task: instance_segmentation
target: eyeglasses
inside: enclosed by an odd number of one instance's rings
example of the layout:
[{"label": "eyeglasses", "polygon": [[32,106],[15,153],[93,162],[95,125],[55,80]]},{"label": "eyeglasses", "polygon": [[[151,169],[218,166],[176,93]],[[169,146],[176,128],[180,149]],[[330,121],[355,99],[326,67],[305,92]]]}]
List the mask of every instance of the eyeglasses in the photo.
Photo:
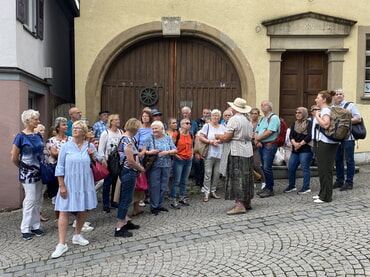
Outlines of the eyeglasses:
[{"label": "eyeglasses", "polygon": [[228,114],[223,115],[225,116],[229,116],[230,117],[232,115]]},{"label": "eyeglasses", "polygon": [[185,122],[184,124],[188,125],[192,124],[190,122]]}]

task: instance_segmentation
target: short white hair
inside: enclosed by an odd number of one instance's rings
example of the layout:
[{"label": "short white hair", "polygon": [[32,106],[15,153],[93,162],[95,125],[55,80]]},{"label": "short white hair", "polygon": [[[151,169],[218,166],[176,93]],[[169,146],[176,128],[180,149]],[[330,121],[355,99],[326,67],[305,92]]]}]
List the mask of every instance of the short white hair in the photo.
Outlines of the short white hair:
[{"label": "short white hair", "polygon": [[27,120],[31,120],[34,116],[40,116],[40,113],[39,112],[32,109],[28,109],[30,110],[26,110],[22,113],[21,118],[21,120],[25,127],[27,124]]},{"label": "short white hair", "polygon": [[344,90],[342,88],[338,88],[333,91],[337,92],[342,93],[343,97],[344,95]]},{"label": "short white hair", "polygon": [[164,126],[162,122],[157,120],[155,121],[153,121],[151,125],[151,127],[155,126],[159,127],[162,131],[162,134],[165,134]]},{"label": "short white hair", "polygon": [[220,115],[218,116],[221,117],[221,111],[217,109],[213,109],[211,112],[211,115],[216,114]]},{"label": "short white hair", "polygon": [[185,106],[181,109],[181,113],[184,109],[188,110],[189,113],[191,113],[191,108],[187,106]]}]

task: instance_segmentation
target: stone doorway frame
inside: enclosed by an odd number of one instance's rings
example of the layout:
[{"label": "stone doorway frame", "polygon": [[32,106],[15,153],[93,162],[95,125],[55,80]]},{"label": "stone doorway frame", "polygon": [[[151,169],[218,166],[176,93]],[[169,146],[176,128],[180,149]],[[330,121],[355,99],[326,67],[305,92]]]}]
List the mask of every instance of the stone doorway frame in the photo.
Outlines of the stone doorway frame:
[{"label": "stone doorway frame", "polygon": [[328,89],[333,89],[342,87],[343,81],[343,64],[345,60],[345,54],[349,49],[343,47],[345,37],[349,36],[351,27],[358,22],[337,17],[311,12],[307,12],[290,16],[264,21],[262,23],[267,29],[267,35],[270,36],[270,46],[267,50],[270,54],[270,60],[269,99],[274,105],[274,112],[278,112],[280,104],[280,71],[282,59],[282,53],[289,50],[300,51],[325,51],[328,56]]},{"label": "stone doorway frame", "polygon": [[[88,74],[85,88],[84,95],[76,98],[77,106],[81,107],[86,113],[86,118],[95,118],[100,109],[101,103],[101,89],[105,75],[113,61],[126,49],[138,42],[150,38],[163,36],[161,20],[140,25],[126,30],[119,34],[104,47],[97,56]],[[255,106],[256,96],[255,79],[249,63],[242,51],[232,39],[225,34],[215,28],[199,22],[189,21],[181,21],[181,36],[189,36],[206,40],[222,49],[234,65],[239,76],[241,87],[241,96],[246,99],[249,106]],[[78,102],[78,98],[83,101]]]}]

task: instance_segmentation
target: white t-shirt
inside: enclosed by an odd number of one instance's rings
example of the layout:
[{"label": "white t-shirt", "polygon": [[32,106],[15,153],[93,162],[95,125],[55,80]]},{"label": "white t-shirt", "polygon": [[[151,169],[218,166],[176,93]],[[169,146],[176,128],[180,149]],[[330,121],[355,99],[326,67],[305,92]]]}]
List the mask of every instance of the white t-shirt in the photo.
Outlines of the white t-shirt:
[{"label": "white t-shirt", "polygon": [[[329,143],[334,144],[339,142],[337,142],[332,140],[327,137],[319,130],[317,130],[317,141],[321,141],[327,143]],[[326,107],[321,109],[320,118],[323,118],[325,114],[331,116],[331,111],[329,107]],[[314,134],[311,136],[314,137]]]},{"label": "white t-shirt", "polygon": [[[223,125],[221,124],[220,123],[218,128],[213,127],[211,124],[205,124],[200,131],[200,133],[204,134],[209,140],[215,140],[215,134],[224,134],[226,129],[227,128]],[[222,149],[222,144],[219,144],[219,146],[215,146],[210,144],[206,158],[207,159],[212,158],[210,157],[221,159]],[[207,133],[207,129],[208,131],[208,136]]]},{"label": "white t-shirt", "polygon": [[98,153],[107,160],[108,159],[108,155],[113,151],[115,146],[119,146],[118,145],[123,134],[123,131],[119,129],[117,133],[115,133],[109,130],[103,131],[101,134],[99,142]]}]

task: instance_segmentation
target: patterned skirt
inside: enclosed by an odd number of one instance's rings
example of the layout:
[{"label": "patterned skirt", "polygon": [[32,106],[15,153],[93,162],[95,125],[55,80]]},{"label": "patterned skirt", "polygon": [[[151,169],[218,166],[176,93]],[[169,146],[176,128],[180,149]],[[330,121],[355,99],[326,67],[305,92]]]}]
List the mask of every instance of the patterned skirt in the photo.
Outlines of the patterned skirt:
[{"label": "patterned skirt", "polygon": [[249,157],[249,158],[237,156],[232,156],[229,154],[227,162],[226,176],[225,183],[225,200],[231,200],[248,201],[252,199],[254,195],[254,180],[253,169],[254,167],[253,156]]}]

